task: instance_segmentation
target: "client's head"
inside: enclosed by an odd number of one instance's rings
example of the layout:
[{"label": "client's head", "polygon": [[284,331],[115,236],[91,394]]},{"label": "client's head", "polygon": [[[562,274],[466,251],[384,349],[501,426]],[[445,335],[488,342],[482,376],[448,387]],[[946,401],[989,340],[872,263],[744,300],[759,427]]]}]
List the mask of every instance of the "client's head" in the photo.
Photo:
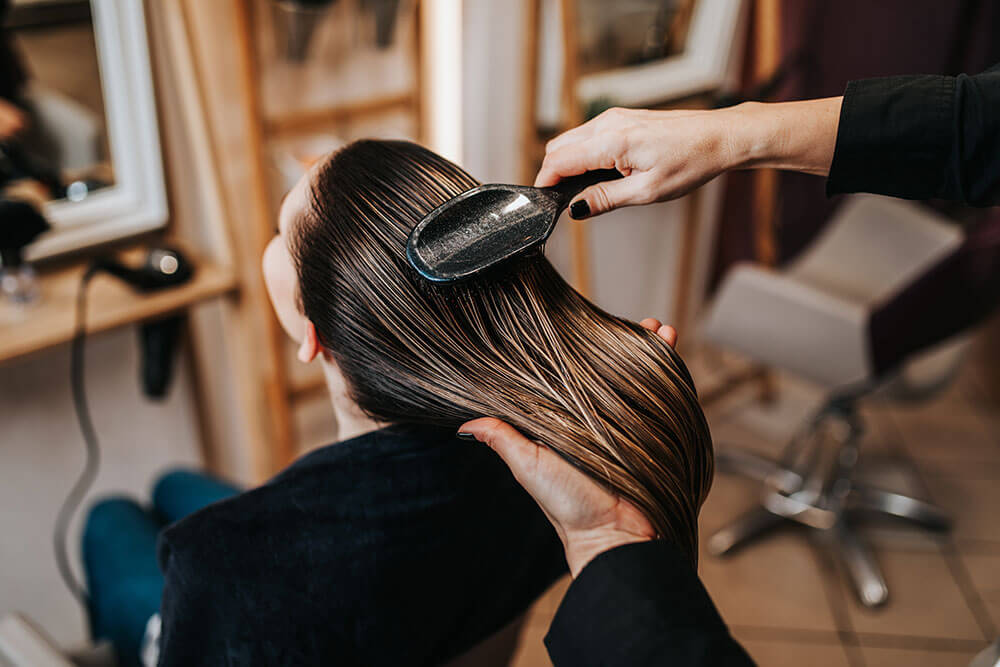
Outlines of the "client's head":
[{"label": "client's head", "polygon": [[449,286],[426,284],[405,260],[407,235],[426,213],[454,196],[479,184],[458,166],[409,141],[358,141],[325,158],[285,197],[280,218],[280,233],[265,255],[265,272],[279,318],[291,335],[302,341],[305,360],[319,352],[341,375],[348,395],[364,413],[379,422],[437,424],[451,428],[479,416],[496,416],[552,449],[596,480],[637,506],[659,531],[697,560],[697,514],[711,484],[713,460],[709,431],[687,371],[671,347],[653,332],[602,311],[573,290],[540,253],[525,259],[505,274]]}]

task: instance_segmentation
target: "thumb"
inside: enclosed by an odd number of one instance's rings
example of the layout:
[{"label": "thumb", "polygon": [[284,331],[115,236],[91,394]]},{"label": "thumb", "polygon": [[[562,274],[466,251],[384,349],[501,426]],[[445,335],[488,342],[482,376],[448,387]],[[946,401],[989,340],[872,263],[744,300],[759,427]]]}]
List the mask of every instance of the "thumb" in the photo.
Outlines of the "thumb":
[{"label": "thumb", "polygon": [[584,190],[577,196],[569,207],[570,215],[573,219],[583,219],[602,214],[621,207],[647,202],[643,197],[645,185],[642,181],[641,174],[637,173],[618,180],[607,181],[590,186]]},{"label": "thumb", "polygon": [[460,435],[468,434],[491,447],[506,463],[520,484],[532,493],[538,474],[538,459],[541,446],[528,439],[510,425],[494,417],[476,419],[462,425],[459,430]]}]

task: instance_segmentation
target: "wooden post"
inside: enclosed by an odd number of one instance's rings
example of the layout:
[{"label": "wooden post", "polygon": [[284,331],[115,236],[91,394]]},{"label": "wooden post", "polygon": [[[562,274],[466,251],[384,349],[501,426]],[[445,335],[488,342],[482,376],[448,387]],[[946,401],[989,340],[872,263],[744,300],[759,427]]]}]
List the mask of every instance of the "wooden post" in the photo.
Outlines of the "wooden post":
[{"label": "wooden post", "polygon": [[[193,39],[193,19],[187,0],[167,3],[147,2],[147,14],[160,112],[160,129],[164,136],[164,159],[171,195],[171,238],[197,249],[200,261],[196,279],[209,271],[225,271],[234,285],[218,302],[190,310],[187,320],[188,356],[205,468],[228,477],[251,481],[270,461],[271,439],[261,419],[262,393],[256,368],[258,344],[249,300],[240,296],[247,268],[235,260],[245,236],[234,233],[232,210],[225,195],[217,146],[210,128],[206,91],[197,40]],[[199,191],[194,203],[181,204],[195,187]],[[239,464],[249,462],[249,469]]]},{"label": "wooden post", "polygon": [[[244,255],[240,260],[247,266],[259,266],[261,256],[273,234],[274,222],[271,209],[270,182],[265,151],[264,117],[258,90],[261,75],[256,54],[254,21],[252,0],[233,0],[237,26],[237,42],[240,58],[239,74],[242,86],[242,107],[244,111],[247,155],[250,161],[251,186],[249,195],[253,205],[253,218],[247,229],[249,240]],[[259,366],[266,395],[266,408],[273,440],[272,458],[269,462],[259,461],[257,475],[263,479],[291,461],[296,453],[285,362],[285,337],[276,318],[271,310],[262,275],[258,274],[245,280],[248,296],[254,300],[257,324],[262,335],[262,346]]]},{"label": "wooden post", "polygon": [[[779,179],[778,171],[771,169],[759,169],[754,174],[753,207],[755,256],[758,262],[768,266],[775,266],[778,258],[776,231]],[[754,79],[761,82],[773,75],[780,63],[780,0],[756,0],[753,19],[756,49],[754,72]],[[770,402],[776,398],[777,387],[772,373],[765,372],[760,375],[759,389],[761,401]]]},{"label": "wooden post", "polygon": [[[758,261],[769,266],[775,266],[777,259],[776,231],[776,221],[778,174],[774,169],[759,169],[754,174],[754,195],[753,206],[755,227],[754,231],[755,253]],[[773,75],[780,63],[780,5],[778,0],[756,0],[754,11],[754,23],[756,51],[754,63],[754,79],[762,82]]]},{"label": "wooden post", "polygon": [[[564,129],[570,129],[579,125],[584,121],[583,111],[577,98],[576,89],[579,76],[577,29],[577,9],[575,0],[560,0],[563,31],[564,63],[562,98]],[[574,222],[570,227],[571,261],[572,281],[576,289],[585,297],[590,298],[592,293],[591,261],[589,243],[589,221]]]},{"label": "wooden post", "polygon": [[540,5],[541,0],[524,0],[525,19],[523,32],[525,41],[522,80],[521,174],[520,179],[522,183],[532,184],[535,174],[535,159],[537,139],[536,114],[538,79]]},{"label": "wooden post", "polygon": [[694,267],[694,261],[697,231],[701,216],[701,206],[703,197],[702,189],[698,188],[687,195],[684,199],[686,206],[683,222],[681,241],[679,248],[679,263],[675,285],[674,314],[672,324],[682,337],[686,331],[690,306],[691,278]]}]

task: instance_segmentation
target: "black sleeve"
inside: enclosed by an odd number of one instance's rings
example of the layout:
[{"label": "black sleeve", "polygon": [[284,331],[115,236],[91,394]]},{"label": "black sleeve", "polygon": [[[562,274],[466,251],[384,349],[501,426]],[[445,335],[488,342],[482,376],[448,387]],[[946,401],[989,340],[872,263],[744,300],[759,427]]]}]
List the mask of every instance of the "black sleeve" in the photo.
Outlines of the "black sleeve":
[{"label": "black sleeve", "polygon": [[827,183],[827,194],[867,192],[911,199],[941,198],[976,206],[990,206],[1000,203],[1000,69],[1000,65],[975,76],[902,76],[851,81],[844,94],[835,151]]},{"label": "black sleeve", "polygon": [[621,546],[599,555],[581,571],[568,590],[555,616],[545,640],[550,657],[556,666],[584,667],[589,665],[641,667],[648,665],[724,665],[737,667],[754,664],[743,649],[731,636],[695,572],[676,547],[662,540]]}]

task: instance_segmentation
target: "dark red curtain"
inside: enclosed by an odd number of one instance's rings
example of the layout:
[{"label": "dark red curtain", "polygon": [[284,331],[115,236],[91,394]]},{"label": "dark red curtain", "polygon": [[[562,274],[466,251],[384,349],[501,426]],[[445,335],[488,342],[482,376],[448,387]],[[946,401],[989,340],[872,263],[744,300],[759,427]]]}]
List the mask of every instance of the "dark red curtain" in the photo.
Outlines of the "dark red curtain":
[{"label": "dark red curtain", "polygon": [[[832,96],[842,94],[847,82],[852,79],[912,73],[953,74],[979,72],[1000,61],[1000,3],[993,0],[783,0],[781,17],[782,57],[791,66],[773,101]],[[824,178],[782,172],[779,182],[777,237],[779,263],[792,258],[816,235],[838,203],[838,198],[826,198]],[[738,172],[729,176],[720,224],[713,276],[715,283],[733,262],[753,258],[752,184],[748,173]],[[746,72],[751,72],[755,46],[752,36],[747,45]],[[755,81],[744,75],[744,93],[751,94]]]}]

